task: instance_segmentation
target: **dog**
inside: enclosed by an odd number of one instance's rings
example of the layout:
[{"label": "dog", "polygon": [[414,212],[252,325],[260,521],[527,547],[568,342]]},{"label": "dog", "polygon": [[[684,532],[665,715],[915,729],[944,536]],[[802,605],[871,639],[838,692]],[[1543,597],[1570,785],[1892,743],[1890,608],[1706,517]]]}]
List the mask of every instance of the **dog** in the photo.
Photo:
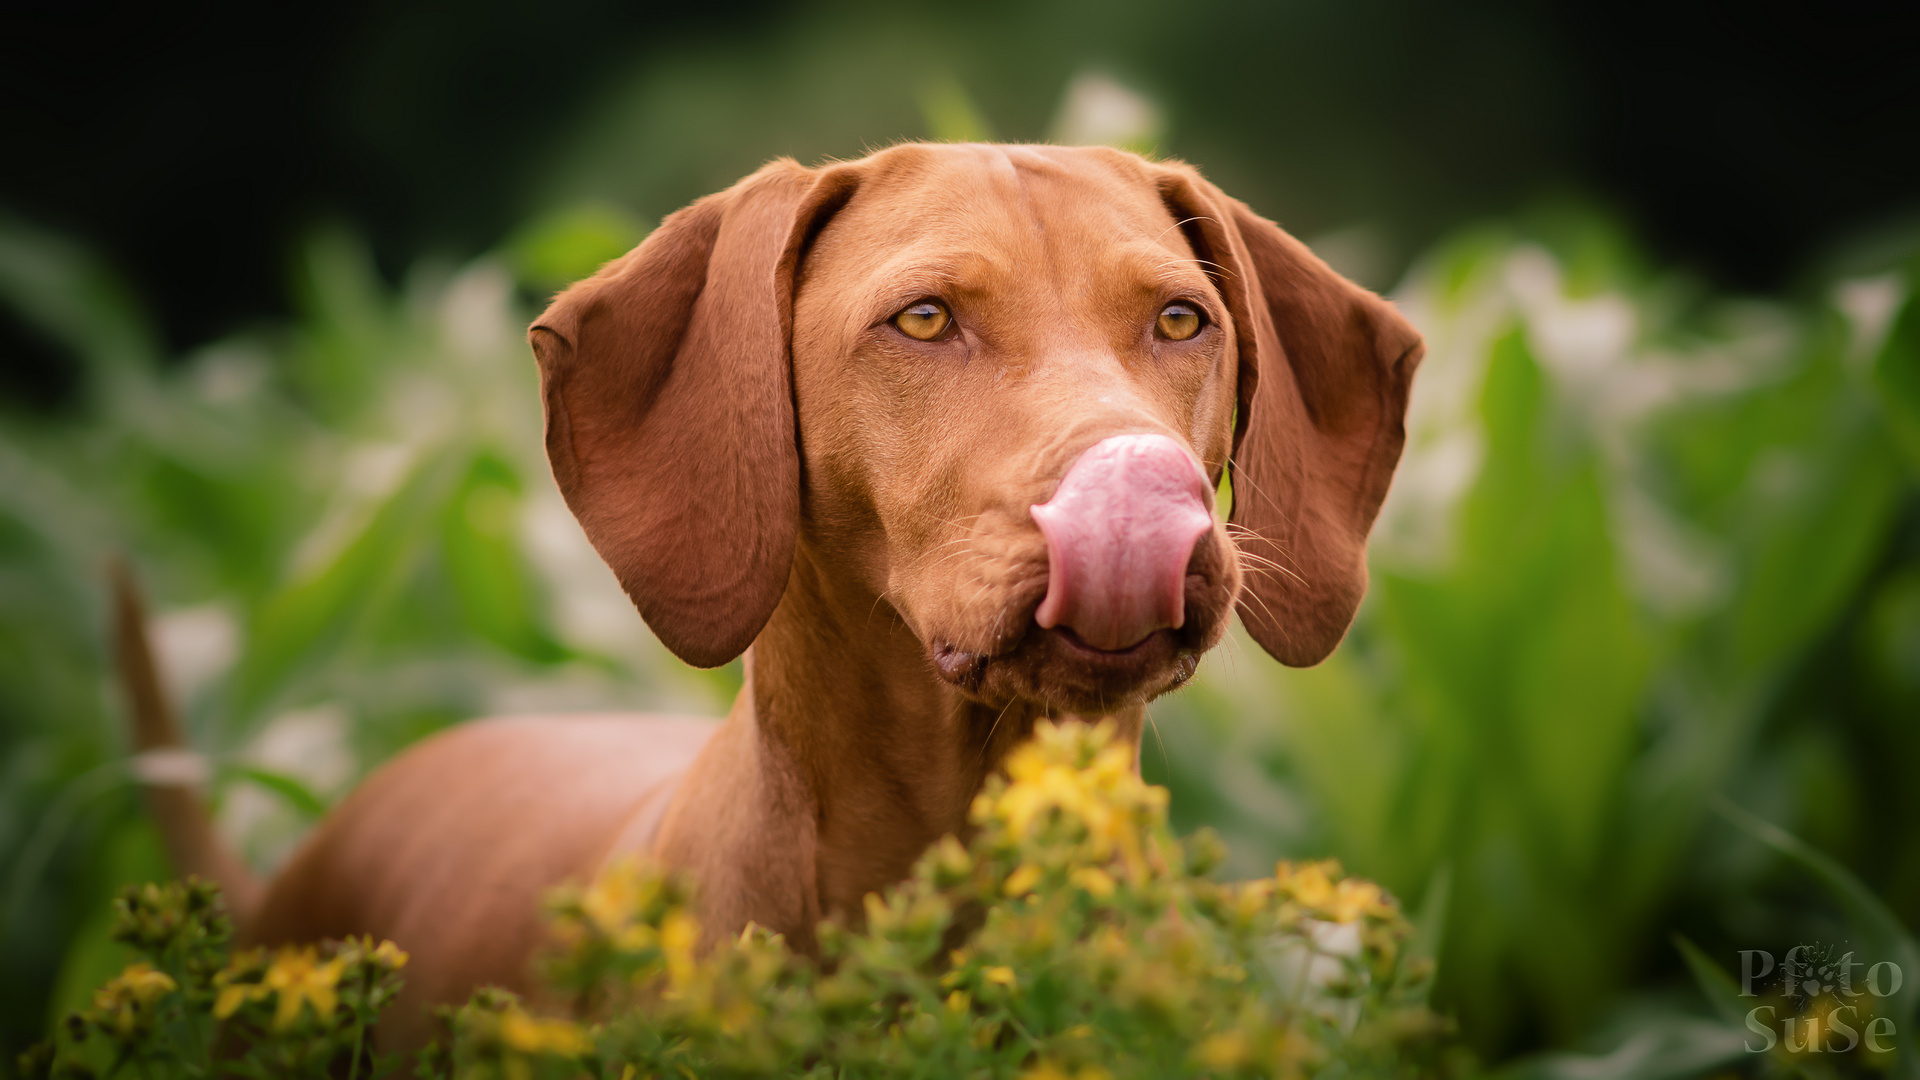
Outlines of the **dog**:
[{"label": "dog", "polygon": [[[1404,445],[1404,416],[1422,339],[1391,305],[1334,273],[1296,240],[1185,165],[1098,147],[906,144],[813,169],[782,159],[668,217],[638,248],[558,296],[528,332],[541,374],[552,473],[581,526],[659,639],[688,664],[717,666],[745,654],[745,683],[724,722],[610,714],[479,721],[430,738],[375,772],[321,823],[262,894],[206,834],[205,815],[172,811],[169,840],[183,868],[227,881],[245,942],[268,945],[366,933],[410,951],[407,988],[378,1033],[385,1049],[408,1048],[428,1037],[427,1004],[460,1001],[481,984],[527,990],[545,890],[636,852],[691,875],[707,942],[757,922],[807,952],[822,918],[858,920],[863,897],[900,879],[931,841],[966,830],[969,803],[1004,756],[1042,717],[1109,717],[1137,750],[1145,703],[1186,681],[1238,611],[1251,637],[1285,665],[1313,665],[1340,643],[1366,587],[1365,542]],[[1230,516],[1215,502],[1229,472]]]}]

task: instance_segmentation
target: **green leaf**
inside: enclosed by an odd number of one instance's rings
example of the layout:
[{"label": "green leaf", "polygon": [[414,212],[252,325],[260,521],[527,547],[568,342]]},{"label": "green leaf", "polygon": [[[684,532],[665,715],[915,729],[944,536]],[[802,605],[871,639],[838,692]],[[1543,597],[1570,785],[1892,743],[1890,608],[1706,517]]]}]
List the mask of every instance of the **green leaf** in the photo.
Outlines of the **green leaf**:
[{"label": "green leaf", "polygon": [[236,670],[232,685],[234,719],[244,724],[290,689],[300,673],[318,666],[352,637],[354,631],[389,601],[424,550],[451,487],[451,462],[443,459],[423,465],[374,511],[366,526],[329,562],[287,584],[263,603],[248,635],[246,650]]},{"label": "green leaf", "polygon": [[108,266],[79,244],[0,214],[0,301],[43,335],[69,349],[98,376],[114,370],[152,369],[159,355],[158,336],[140,304]]},{"label": "green leaf", "polygon": [[1523,1060],[1494,1074],[1497,1080],[1680,1080],[1741,1061],[1750,1054],[1743,1032],[1712,1021],[1675,1017],[1647,1026],[1606,1055],[1551,1053]]},{"label": "green leaf", "polygon": [[521,483],[511,466],[499,455],[485,452],[475,457],[448,504],[442,532],[442,555],[469,628],[515,654],[540,663],[557,663],[572,656],[546,627],[535,581],[528,569],[518,533]]},{"label": "green leaf", "polygon": [[68,1011],[85,1007],[96,988],[138,957],[134,951],[111,940],[110,932],[115,920],[111,902],[124,886],[169,879],[174,872],[156,828],[144,813],[134,812],[115,825],[101,845],[85,888],[67,894],[66,901],[83,909],[82,921],[70,940],[48,1000],[47,1020],[50,1026]]},{"label": "green leaf", "polygon": [[[1920,945],[1894,914],[1866,885],[1838,862],[1776,826],[1721,798],[1714,801],[1713,808],[1735,827],[1805,869],[1824,885],[1839,903],[1848,920],[1852,932],[1858,936],[1867,963],[1890,962],[1898,966],[1902,978],[1899,990],[1888,998],[1891,1013],[1900,1031],[1912,1031],[1920,998]],[[1910,1052],[1900,1055],[1901,1075],[1920,1075],[1920,1056]]]},{"label": "green leaf", "polygon": [[1841,444],[1837,449],[1819,448],[1823,460],[1809,470],[1792,499],[1775,508],[1747,571],[1747,582],[1726,616],[1733,630],[1734,658],[1739,678],[1752,680],[1774,670],[1832,623],[1879,555],[1904,487],[1900,471],[1878,427],[1870,424],[1862,431],[1822,433],[1821,439]]},{"label": "green leaf", "polygon": [[1738,985],[1728,973],[1683,935],[1676,933],[1672,939],[1700,988],[1717,1014],[1730,1025],[1742,1028],[1748,1011],[1741,998]]},{"label": "green leaf", "polygon": [[1452,887],[1452,873],[1450,864],[1444,861],[1436,867],[1423,894],[1420,908],[1413,916],[1414,933],[1407,943],[1402,962],[1425,961],[1432,965],[1431,975],[1421,996],[1423,1003],[1430,998],[1433,982],[1437,980]]},{"label": "green leaf", "polygon": [[291,807],[309,819],[317,820],[327,812],[329,804],[298,779],[288,774],[244,764],[229,763],[222,766],[222,771],[254,783],[277,795]]},{"label": "green leaf", "polygon": [[946,142],[985,142],[994,139],[992,128],[957,78],[949,72],[929,77],[920,88],[919,105],[930,136],[935,140]]},{"label": "green leaf", "polygon": [[1920,477],[1920,292],[1910,297],[1896,318],[1874,365],[1873,376],[1889,426],[1903,453],[1908,468],[1916,477]]},{"label": "green leaf", "polygon": [[556,290],[596,272],[601,266],[637,246],[649,231],[645,222],[623,208],[607,203],[587,203],[566,208],[539,218],[522,228],[506,245],[507,258],[518,279],[531,289],[547,291]]},{"label": "green leaf", "polygon": [[388,383],[413,341],[406,325],[391,303],[368,244],[357,235],[340,227],[318,230],[304,245],[297,265],[296,292],[301,308],[301,348],[291,357],[290,378],[325,420],[345,427]]}]

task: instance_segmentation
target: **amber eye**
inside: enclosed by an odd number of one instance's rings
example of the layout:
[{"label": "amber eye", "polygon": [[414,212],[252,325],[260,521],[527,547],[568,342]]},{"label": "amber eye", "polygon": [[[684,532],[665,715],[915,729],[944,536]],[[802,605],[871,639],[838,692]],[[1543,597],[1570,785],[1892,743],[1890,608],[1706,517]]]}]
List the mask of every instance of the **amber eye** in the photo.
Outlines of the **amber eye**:
[{"label": "amber eye", "polygon": [[1202,319],[1197,309],[1184,303],[1174,303],[1165,307],[1158,317],[1157,326],[1160,335],[1169,340],[1182,341],[1191,338],[1198,333],[1202,325]]},{"label": "amber eye", "polygon": [[933,341],[943,336],[952,324],[951,316],[945,306],[937,301],[927,300],[909,306],[894,317],[893,322],[905,335],[920,341]]}]

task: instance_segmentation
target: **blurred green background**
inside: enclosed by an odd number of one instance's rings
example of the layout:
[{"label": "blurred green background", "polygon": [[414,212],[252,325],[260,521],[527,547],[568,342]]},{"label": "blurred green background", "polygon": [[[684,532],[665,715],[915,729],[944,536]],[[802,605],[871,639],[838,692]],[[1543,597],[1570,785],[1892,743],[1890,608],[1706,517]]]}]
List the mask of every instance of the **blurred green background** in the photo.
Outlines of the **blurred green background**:
[{"label": "blurred green background", "polygon": [[1669,938],[1679,932],[1734,972],[1738,951],[1863,938],[1856,909],[1713,809],[1742,806],[1831,856],[1906,928],[1920,925],[1920,633],[1920,93],[1900,52],[1916,38],[1900,7],[1845,4],[1813,17],[1680,6],[1365,3],[985,4],[951,11],[853,3],[673,9],[572,0],[560,3],[342,5],[302,26],[234,8],[7,4],[0,88],[13,163],[0,179],[0,1046],[5,1059],[120,962],[104,935],[107,899],[121,882],[168,874],[129,777],[121,702],[110,677],[103,562],[125,554],[149,587],[162,665],[198,746],[215,757],[220,824],[265,869],[364,771],[431,730],[488,712],[610,708],[722,711],[739,675],[685,669],[651,639],[562,506],[541,457],[535,378],[521,330],[550,292],[635,243],[661,215],[785,152],[808,162],[914,137],[1111,142],[1189,159],[1366,285],[1389,292],[1429,336],[1404,463],[1374,538],[1372,590],[1348,644],[1320,669],[1287,672],[1239,635],[1208,659],[1194,687],[1154,704],[1143,766],[1173,790],[1176,821],[1219,828],[1246,873],[1284,856],[1335,855],[1417,906],[1446,903],[1438,1001],[1490,1064],[1553,1048],[1598,1051],[1711,1014]]}]

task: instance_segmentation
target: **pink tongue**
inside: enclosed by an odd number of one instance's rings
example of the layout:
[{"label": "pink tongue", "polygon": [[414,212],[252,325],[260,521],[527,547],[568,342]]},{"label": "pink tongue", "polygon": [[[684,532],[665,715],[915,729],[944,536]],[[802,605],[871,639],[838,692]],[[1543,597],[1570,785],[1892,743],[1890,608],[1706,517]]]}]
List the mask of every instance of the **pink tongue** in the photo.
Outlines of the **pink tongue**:
[{"label": "pink tongue", "polygon": [[1130,648],[1160,628],[1180,628],[1184,622],[1185,573],[1196,541],[1211,528],[1210,487],[1198,462],[1176,441],[1161,434],[1110,436],[1079,456],[1048,503],[1031,506],[1031,514],[1048,542],[1049,588],[1034,617],[1041,628],[1067,627],[1093,648],[1112,651]]}]

